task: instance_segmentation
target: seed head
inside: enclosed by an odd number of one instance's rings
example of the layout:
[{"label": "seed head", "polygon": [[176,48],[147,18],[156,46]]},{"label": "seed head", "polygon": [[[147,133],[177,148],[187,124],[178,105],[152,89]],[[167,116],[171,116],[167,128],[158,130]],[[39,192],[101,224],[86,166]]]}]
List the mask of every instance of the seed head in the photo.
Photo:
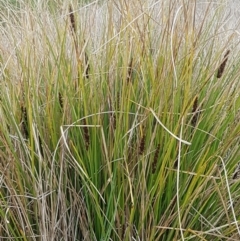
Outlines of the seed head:
[{"label": "seed head", "polygon": [[73,13],[73,10],[71,5],[69,5],[69,14],[70,18],[71,28],[72,32],[76,34],[76,24],[75,17]]},{"label": "seed head", "polygon": [[191,122],[192,126],[194,126],[195,128],[198,118],[199,118],[198,107],[198,97],[196,97],[193,104],[192,112],[193,114]]},{"label": "seed head", "polygon": [[230,50],[227,50],[226,55],[225,53],[224,58],[221,64],[218,69],[217,76],[217,78],[221,78],[223,74],[224,70],[225,69],[228,58],[228,56],[230,52]]}]

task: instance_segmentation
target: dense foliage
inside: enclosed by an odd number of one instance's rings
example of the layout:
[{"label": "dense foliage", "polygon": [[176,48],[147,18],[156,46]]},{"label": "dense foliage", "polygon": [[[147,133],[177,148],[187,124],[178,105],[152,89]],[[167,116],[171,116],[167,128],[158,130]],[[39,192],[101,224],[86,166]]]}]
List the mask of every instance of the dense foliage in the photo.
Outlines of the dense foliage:
[{"label": "dense foliage", "polygon": [[120,240],[164,241],[181,240],[239,240],[240,201],[239,196],[239,151],[240,118],[238,32],[237,25],[230,24],[224,4],[205,3],[200,4],[196,1],[161,1],[122,0],[114,1],[88,2],[87,6],[77,1],[70,2],[40,1],[20,1],[16,4],[2,0],[0,51],[1,74],[0,139],[0,236],[8,240]]}]

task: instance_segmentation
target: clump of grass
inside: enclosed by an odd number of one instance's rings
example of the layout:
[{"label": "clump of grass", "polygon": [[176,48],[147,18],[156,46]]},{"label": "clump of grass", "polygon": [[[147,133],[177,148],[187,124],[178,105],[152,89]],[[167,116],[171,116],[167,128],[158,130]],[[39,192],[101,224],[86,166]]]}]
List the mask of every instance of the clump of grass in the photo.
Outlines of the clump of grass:
[{"label": "clump of grass", "polygon": [[[39,2],[33,5],[23,2],[16,8],[6,3],[6,8],[1,11],[1,18],[4,23],[0,28],[2,35],[0,42],[1,77],[0,168],[1,181],[0,198],[0,231],[2,239],[11,240],[126,240],[238,240],[240,235],[239,226],[240,212],[238,208],[239,185],[238,170],[234,171],[239,161],[239,83],[238,79],[240,67],[236,31],[221,31],[227,24],[222,25],[223,11],[211,4],[200,4],[196,1],[121,1],[115,2],[94,2],[86,5],[44,4]],[[223,60],[219,66],[219,57],[228,47]]]}]

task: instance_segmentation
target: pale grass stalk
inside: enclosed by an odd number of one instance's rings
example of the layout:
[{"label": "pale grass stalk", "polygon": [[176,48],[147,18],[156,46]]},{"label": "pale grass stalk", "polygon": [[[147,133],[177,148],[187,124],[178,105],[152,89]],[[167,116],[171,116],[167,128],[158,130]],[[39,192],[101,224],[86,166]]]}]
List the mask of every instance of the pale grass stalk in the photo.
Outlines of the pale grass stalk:
[{"label": "pale grass stalk", "polygon": [[111,181],[113,176],[112,169],[110,165],[109,155],[107,146],[106,141],[106,140],[103,128],[104,127],[100,126],[101,134],[103,142],[104,149],[105,155],[106,160],[109,174],[109,179],[107,180]]},{"label": "pale grass stalk", "polygon": [[176,182],[177,188],[177,194],[176,192],[177,198],[177,205],[178,215],[179,227],[181,235],[182,241],[184,241],[184,236],[182,228],[181,209],[180,211],[180,199],[179,195],[180,185],[180,167],[181,157],[182,137],[183,121],[183,117],[181,120],[180,138],[180,139],[178,151],[177,174],[177,184]]},{"label": "pale grass stalk", "polygon": [[238,232],[239,236],[240,239],[240,231],[238,222],[236,216],[235,211],[233,205],[233,201],[230,189],[230,185],[229,185],[227,172],[223,158],[220,156],[216,156],[221,160],[224,172],[225,179],[226,181],[226,185],[229,197],[230,204],[229,208],[231,209],[233,215],[234,223]]},{"label": "pale grass stalk", "polygon": [[187,145],[191,145],[191,143],[187,141],[183,140],[179,137],[178,137],[173,133],[166,127],[165,126],[159,119],[156,114],[153,110],[154,109],[150,108],[149,109],[152,113],[157,121],[169,134],[182,143],[186,144]]},{"label": "pale grass stalk", "polygon": [[173,69],[175,80],[175,88],[177,88],[178,84],[178,79],[177,75],[176,66],[173,54],[173,42],[174,30],[178,15],[178,14],[183,6],[181,5],[178,9],[175,15],[174,20],[172,25],[171,34],[171,57]]},{"label": "pale grass stalk", "polygon": [[[188,174],[189,175],[195,176],[199,175],[197,176],[213,179],[220,180],[221,178],[216,176],[212,176],[200,174],[200,176],[198,173],[194,172],[180,170],[180,173]],[[178,171],[177,169],[167,168],[166,169],[171,171],[178,172]]]},{"label": "pale grass stalk", "polygon": [[39,134],[37,133],[38,131],[37,132],[37,127],[36,123],[32,123],[32,129],[33,133],[34,141],[37,147],[37,152],[41,165],[43,161],[43,159],[41,151],[41,146],[40,148],[41,143],[39,143],[39,139],[38,138]]}]

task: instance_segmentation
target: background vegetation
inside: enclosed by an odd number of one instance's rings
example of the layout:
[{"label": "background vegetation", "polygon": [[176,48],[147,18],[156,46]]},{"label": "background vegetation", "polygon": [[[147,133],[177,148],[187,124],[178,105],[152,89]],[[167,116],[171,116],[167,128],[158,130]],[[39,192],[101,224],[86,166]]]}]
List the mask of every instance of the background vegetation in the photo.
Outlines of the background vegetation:
[{"label": "background vegetation", "polygon": [[240,120],[238,22],[231,19],[224,2],[201,3],[197,1],[161,1],[122,0],[118,1],[94,1],[85,3],[76,1],[1,1],[0,81],[0,235],[3,240],[148,240],[239,240],[240,201],[239,196],[239,148]]}]

